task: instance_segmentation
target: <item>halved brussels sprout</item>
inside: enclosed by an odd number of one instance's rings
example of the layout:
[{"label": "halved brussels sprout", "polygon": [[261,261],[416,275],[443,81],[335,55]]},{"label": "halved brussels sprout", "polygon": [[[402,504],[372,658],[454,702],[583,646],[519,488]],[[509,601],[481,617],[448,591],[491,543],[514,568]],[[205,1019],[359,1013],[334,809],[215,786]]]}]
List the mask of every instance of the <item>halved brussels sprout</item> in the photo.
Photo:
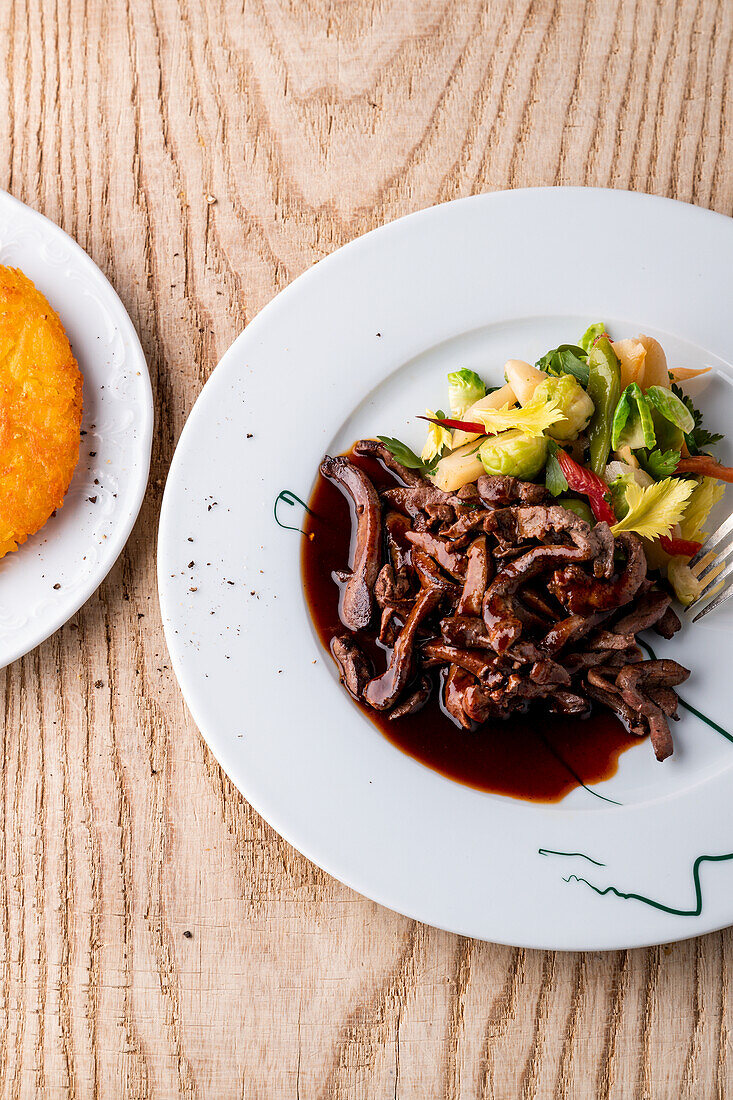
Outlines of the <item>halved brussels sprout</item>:
[{"label": "halved brussels sprout", "polygon": [[531,436],[516,429],[512,429],[486,439],[480,448],[479,455],[485,471],[489,474],[514,476],[526,480],[536,477],[545,464],[547,456],[547,439],[544,435],[538,436]]},{"label": "halved brussels sprout", "polygon": [[646,390],[646,395],[660,414],[668,421],[684,433],[691,433],[695,426],[694,418],[685,404],[670,390],[659,386],[653,385]]},{"label": "halved brussels sprout", "polygon": [[564,414],[564,419],[558,421],[547,429],[547,434],[559,441],[573,441],[587,426],[594,412],[594,406],[591,399],[579,383],[570,374],[558,377],[548,377],[535,389],[533,401],[554,401]]},{"label": "halved brussels sprout", "polygon": [[586,502],[574,497],[559,496],[555,503],[574,513],[584,520],[592,527],[596,522],[590,507]]},{"label": "halved brussels sprout", "polygon": [[589,326],[579,341],[579,346],[588,353],[596,340],[606,332],[605,325],[603,322],[597,322]]},{"label": "halved brussels sprout", "polygon": [[465,368],[448,374],[450,412],[452,417],[460,420],[467,409],[486,395],[486,386],[480,377],[472,370]]},{"label": "halved brussels sprout", "polygon": [[612,424],[612,448],[616,450],[623,446],[628,446],[633,449],[641,448],[654,449],[656,442],[656,437],[650,402],[637,383],[631,383],[622,393],[614,413]]},{"label": "halved brussels sprout", "polygon": [[684,441],[684,435],[679,428],[664,417],[653,405],[651,410],[657,447],[663,451],[675,450],[681,451]]}]

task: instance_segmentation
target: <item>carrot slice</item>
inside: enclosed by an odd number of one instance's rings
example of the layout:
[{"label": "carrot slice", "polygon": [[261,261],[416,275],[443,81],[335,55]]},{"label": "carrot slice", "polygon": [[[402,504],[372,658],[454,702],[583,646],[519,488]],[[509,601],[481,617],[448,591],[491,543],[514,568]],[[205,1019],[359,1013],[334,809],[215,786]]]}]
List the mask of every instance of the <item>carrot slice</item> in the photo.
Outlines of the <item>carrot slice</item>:
[{"label": "carrot slice", "polygon": [[702,476],[707,476],[731,483],[733,483],[733,467],[724,466],[708,455],[700,455],[683,458],[677,463],[676,473],[690,473]]},{"label": "carrot slice", "polygon": [[705,374],[711,371],[712,367],[698,368],[674,367],[669,369],[670,377],[675,381],[683,381],[695,378]]}]

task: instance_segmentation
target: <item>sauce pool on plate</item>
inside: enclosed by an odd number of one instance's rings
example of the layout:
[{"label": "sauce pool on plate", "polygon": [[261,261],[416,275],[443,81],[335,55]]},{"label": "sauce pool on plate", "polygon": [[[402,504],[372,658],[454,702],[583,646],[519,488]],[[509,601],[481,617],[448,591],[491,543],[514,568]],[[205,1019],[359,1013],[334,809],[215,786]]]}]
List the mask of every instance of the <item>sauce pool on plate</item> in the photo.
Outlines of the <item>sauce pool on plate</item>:
[{"label": "sauce pool on plate", "polygon": [[[505,720],[491,721],[473,731],[462,730],[441,707],[438,680],[427,704],[418,712],[397,720],[352,701],[390,742],[419,761],[450,778],[481,790],[538,802],[557,802],[575,787],[596,784],[615,775],[620,754],[640,741],[626,732],[616,716],[597,706],[588,718],[547,714],[538,707]],[[331,638],[346,631],[339,617],[339,590],[331,571],[348,568],[352,528],[349,503],[334,484],[319,475],[309,506],[302,548],[302,575],[306,601],[314,626],[330,661]],[[378,461],[350,453],[349,457],[365,471],[378,490],[398,484]],[[372,655],[377,675],[387,664],[388,652],[358,636],[359,643]]]}]

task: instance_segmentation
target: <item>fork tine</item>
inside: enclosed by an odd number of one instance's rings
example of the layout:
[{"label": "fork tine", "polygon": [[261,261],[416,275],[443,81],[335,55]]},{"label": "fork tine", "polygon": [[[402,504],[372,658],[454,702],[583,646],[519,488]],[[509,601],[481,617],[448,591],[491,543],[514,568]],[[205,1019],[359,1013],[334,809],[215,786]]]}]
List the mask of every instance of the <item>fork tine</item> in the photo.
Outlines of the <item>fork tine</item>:
[{"label": "fork tine", "polygon": [[694,623],[698,621],[703,617],[718,607],[732,596],[733,596],[733,586],[726,589],[717,596],[702,610],[693,618],[692,622]]},{"label": "fork tine", "polygon": [[710,593],[710,586],[717,581],[718,581],[721,575],[728,576],[724,571],[727,554],[727,550],[718,559],[713,556],[713,560],[706,565],[705,569],[695,576],[700,586],[700,596],[706,589],[708,596]]},{"label": "fork tine", "polygon": [[719,569],[733,551],[733,539],[728,544],[719,548],[718,551],[712,553],[707,552],[701,561],[693,571],[699,581],[703,581],[707,577],[706,583],[709,584],[712,579],[709,575],[717,569]]},{"label": "fork tine", "polygon": [[711,585],[715,588],[715,592],[718,593],[722,584],[733,572],[733,560],[722,569],[707,579],[700,594],[685,610],[688,613],[702,602],[711,598],[713,594]]},{"label": "fork tine", "polygon": [[733,532],[733,513],[730,514],[718,528],[706,541],[698,552],[689,562],[690,567],[695,566],[701,559],[706,554],[716,549],[725,538]]},{"label": "fork tine", "polygon": [[715,552],[703,551],[702,555],[696,563],[694,567],[691,567],[692,571],[698,578],[708,571],[712,567],[716,564],[717,559]]}]

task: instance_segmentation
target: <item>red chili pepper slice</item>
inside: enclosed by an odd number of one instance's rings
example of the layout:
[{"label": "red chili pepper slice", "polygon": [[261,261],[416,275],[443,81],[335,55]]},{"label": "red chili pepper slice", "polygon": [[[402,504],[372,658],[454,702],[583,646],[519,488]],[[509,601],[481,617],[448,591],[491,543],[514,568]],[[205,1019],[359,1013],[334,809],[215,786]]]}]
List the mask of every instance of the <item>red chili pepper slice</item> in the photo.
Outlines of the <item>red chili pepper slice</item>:
[{"label": "red chili pepper slice", "polygon": [[617,523],[617,518],[611,506],[605,498],[608,488],[607,484],[595,473],[579,464],[560,448],[557,449],[557,458],[564,476],[568,483],[569,488],[588,497],[589,503],[595,517],[599,521],[604,521],[611,525]]},{"label": "red chili pepper slice", "polygon": [[660,536],[660,543],[665,552],[672,556],[683,556],[691,558],[701,549],[702,543],[692,540],[687,540],[665,536]]},{"label": "red chili pepper slice", "polygon": [[679,461],[675,473],[689,473],[716,478],[728,482],[733,482],[733,467],[723,466],[708,454],[683,458]]},{"label": "red chili pepper slice", "polygon": [[446,428],[464,431],[468,433],[484,435],[487,434],[496,434],[494,433],[489,433],[483,424],[475,422],[467,422],[456,419],[448,418],[438,418],[423,416],[417,416],[419,418]]}]

